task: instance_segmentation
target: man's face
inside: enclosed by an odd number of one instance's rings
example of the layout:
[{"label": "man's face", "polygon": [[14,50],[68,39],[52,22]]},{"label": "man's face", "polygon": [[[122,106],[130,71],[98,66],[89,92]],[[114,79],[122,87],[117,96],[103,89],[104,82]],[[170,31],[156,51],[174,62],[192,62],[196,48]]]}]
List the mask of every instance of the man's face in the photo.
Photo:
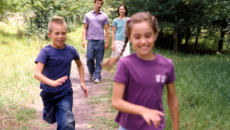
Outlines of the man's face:
[{"label": "man's face", "polygon": [[103,2],[101,1],[96,1],[94,4],[94,9],[98,11],[99,11],[102,6]]}]

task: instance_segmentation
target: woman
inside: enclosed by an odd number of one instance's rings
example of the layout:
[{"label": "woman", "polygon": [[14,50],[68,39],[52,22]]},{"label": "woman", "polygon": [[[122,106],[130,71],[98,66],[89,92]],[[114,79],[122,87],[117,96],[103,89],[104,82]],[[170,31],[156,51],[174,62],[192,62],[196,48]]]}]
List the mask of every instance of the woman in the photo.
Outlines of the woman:
[{"label": "woman", "polygon": [[[119,17],[114,19],[112,25],[112,43],[111,45],[112,53],[111,57],[115,57],[120,55],[121,52],[124,45],[125,38],[124,33],[126,21],[130,18],[127,17],[128,13],[128,11],[127,7],[123,4],[118,7],[117,12],[119,16]],[[126,56],[130,54],[130,47],[129,43],[128,43],[124,52],[121,57],[122,57]]]}]

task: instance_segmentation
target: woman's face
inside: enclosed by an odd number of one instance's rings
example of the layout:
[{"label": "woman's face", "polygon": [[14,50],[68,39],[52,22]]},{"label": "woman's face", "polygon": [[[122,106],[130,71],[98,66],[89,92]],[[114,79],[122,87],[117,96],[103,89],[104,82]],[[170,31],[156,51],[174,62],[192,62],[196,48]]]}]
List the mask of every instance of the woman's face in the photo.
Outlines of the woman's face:
[{"label": "woman's face", "polygon": [[126,11],[124,7],[125,6],[121,6],[119,9],[119,14],[121,15],[125,15]]}]

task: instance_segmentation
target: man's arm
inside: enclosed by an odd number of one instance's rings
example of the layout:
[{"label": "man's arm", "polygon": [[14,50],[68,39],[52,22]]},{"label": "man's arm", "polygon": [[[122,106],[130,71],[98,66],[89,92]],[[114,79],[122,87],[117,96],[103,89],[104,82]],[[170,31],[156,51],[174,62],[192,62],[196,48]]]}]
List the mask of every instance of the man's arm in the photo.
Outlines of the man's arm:
[{"label": "man's arm", "polygon": [[79,74],[80,80],[80,85],[83,91],[84,91],[85,97],[89,96],[88,95],[88,90],[84,83],[84,67],[80,59],[79,60],[75,60],[75,62],[77,66]]},{"label": "man's arm", "polygon": [[82,44],[83,48],[85,48],[86,42],[85,40],[88,26],[88,24],[84,23],[82,35]]},{"label": "man's arm", "polygon": [[42,72],[44,68],[44,64],[40,62],[38,62],[35,69],[34,74],[35,79],[36,79],[43,83],[53,87],[56,87],[60,85],[66,81],[68,77],[66,76],[64,76],[56,80],[52,80],[43,75]]},{"label": "man's arm", "polygon": [[105,24],[104,28],[105,26],[106,36],[106,41],[104,49],[105,49],[105,50],[109,48],[109,24]]}]

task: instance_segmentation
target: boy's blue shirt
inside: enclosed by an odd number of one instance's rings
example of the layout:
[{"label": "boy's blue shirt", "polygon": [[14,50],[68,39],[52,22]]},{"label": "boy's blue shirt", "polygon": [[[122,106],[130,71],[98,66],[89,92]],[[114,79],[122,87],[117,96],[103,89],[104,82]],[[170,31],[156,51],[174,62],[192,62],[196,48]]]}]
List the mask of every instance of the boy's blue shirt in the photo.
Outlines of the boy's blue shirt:
[{"label": "boy's blue shirt", "polygon": [[72,46],[65,44],[65,47],[62,49],[58,49],[54,48],[50,45],[48,45],[41,49],[41,50],[38,56],[35,61],[35,63],[36,63],[40,62],[44,64],[44,68],[42,74],[48,78],[54,80],[55,80],[62,77],[67,75],[68,77],[68,79],[61,85],[57,87],[52,87],[48,85],[41,82],[40,84],[40,88],[47,92],[56,93],[58,93],[68,88],[72,87],[70,79],[70,75],[71,65],[72,60],[79,60],[80,58],[79,54],[76,49]]}]

